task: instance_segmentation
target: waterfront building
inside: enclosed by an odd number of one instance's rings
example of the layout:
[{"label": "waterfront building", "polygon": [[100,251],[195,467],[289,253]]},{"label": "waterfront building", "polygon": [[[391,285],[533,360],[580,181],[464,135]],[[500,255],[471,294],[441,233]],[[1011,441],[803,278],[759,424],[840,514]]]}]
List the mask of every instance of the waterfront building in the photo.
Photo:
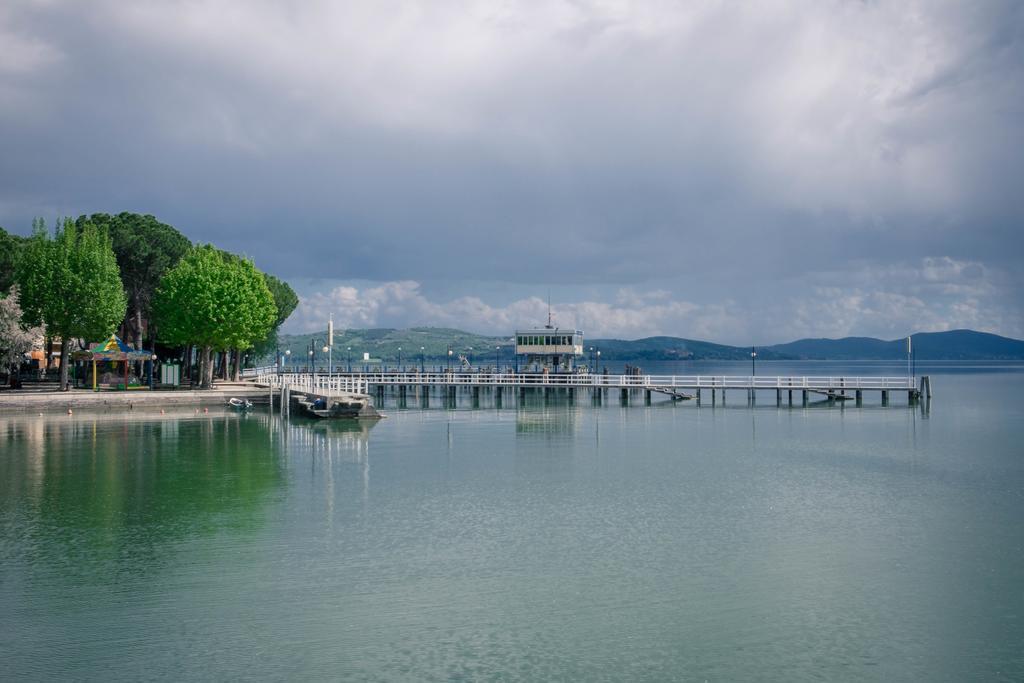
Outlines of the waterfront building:
[{"label": "waterfront building", "polygon": [[538,329],[515,331],[515,350],[519,371],[530,373],[570,373],[576,371],[583,356],[583,332],[579,330],[568,330],[550,326]]}]

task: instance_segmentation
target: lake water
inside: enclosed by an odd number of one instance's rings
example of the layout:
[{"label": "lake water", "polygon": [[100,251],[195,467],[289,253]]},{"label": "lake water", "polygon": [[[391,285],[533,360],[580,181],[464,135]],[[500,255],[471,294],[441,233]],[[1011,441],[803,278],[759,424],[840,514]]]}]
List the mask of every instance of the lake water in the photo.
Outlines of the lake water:
[{"label": "lake water", "polygon": [[[752,409],[738,391],[725,408],[658,401],[653,405],[530,400],[445,409],[436,397],[430,409],[385,407],[388,418],[371,426],[281,419],[264,413],[0,416],[0,677],[7,680],[280,679],[383,680],[929,680],[1024,680],[1024,425],[1021,408],[1024,368],[1021,364],[917,365],[933,377],[935,396],[928,411],[897,398],[885,409],[869,396],[863,407],[822,403],[776,408],[773,392],[764,392]],[[902,374],[901,364],[758,364],[758,374]],[[749,365],[650,365],[652,371],[744,375]]]}]

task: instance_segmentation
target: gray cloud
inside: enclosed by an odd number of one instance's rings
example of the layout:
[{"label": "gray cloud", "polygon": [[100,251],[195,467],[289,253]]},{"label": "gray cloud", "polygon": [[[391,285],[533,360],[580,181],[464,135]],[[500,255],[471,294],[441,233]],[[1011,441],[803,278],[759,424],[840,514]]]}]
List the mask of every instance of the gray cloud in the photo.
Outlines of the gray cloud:
[{"label": "gray cloud", "polygon": [[[590,285],[604,292],[667,290],[666,309],[640,307],[672,333],[744,340],[775,335],[780,318],[793,334],[867,333],[891,325],[896,335],[958,319],[1008,334],[1021,334],[1023,302],[1015,269],[1020,258],[1022,107],[1024,100],[1024,11],[1018,3],[838,2],[737,6],[720,3],[354,3],[312,2],[122,3],[13,2],[0,11],[0,224],[25,232],[33,215],[128,210],[152,212],[196,238],[253,255],[261,266],[288,278],[366,279],[382,282],[505,281],[514,289]],[[899,272],[919,272],[926,260],[969,264],[988,290],[938,292]]]}]

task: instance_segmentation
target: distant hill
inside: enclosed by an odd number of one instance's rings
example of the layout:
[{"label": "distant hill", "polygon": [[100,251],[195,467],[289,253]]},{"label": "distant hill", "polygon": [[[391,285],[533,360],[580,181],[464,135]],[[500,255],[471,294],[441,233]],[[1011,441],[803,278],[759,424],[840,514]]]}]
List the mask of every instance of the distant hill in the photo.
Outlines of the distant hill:
[{"label": "distant hill", "polygon": [[[615,360],[750,360],[751,347],[737,347],[676,337],[658,336],[635,340],[595,339],[587,342],[587,346],[593,346],[602,350],[602,358]],[[757,348],[758,359],[768,360],[791,359],[795,357],[774,350]]]},{"label": "distant hill", "polygon": [[[354,329],[336,332],[333,357],[336,365],[346,362],[349,352],[354,363],[367,353],[390,364],[396,364],[400,349],[403,365],[415,365],[423,357],[425,364],[446,363],[448,347],[452,348],[454,362],[461,355],[467,355],[475,365],[492,365],[495,358],[495,347],[500,347],[497,353],[503,364],[511,360],[513,336],[487,336],[449,328],[420,327],[402,330],[388,328]],[[602,360],[629,362],[657,360],[749,360],[751,349],[669,336],[655,336],[636,340],[602,339],[586,339],[586,354],[589,358],[591,347],[601,350]],[[849,337],[841,339],[803,339],[785,344],[757,347],[758,360],[900,360],[906,358],[906,339],[888,341],[867,337]],[[913,344],[917,360],[1024,360],[1024,341],[968,330],[913,334]],[[321,349],[325,343],[326,331],[302,335],[280,335],[280,350],[290,349],[292,362],[305,363],[313,340],[318,365],[326,363]]]},{"label": "distant hill", "polygon": [[[971,330],[954,330],[943,332],[913,334],[912,344],[916,358],[920,360],[1024,360],[1024,341]],[[906,338],[888,341],[863,337],[848,337],[840,339],[804,339],[785,344],[771,346],[765,348],[784,355],[803,359],[842,360],[897,360],[906,358]]]}]

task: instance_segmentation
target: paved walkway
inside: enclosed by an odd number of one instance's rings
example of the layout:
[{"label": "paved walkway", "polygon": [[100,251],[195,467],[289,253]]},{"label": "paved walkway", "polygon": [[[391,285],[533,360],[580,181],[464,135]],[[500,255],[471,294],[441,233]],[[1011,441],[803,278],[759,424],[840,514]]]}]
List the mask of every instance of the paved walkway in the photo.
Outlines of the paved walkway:
[{"label": "paved walkway", "polygon": [[254,403],[268,403],[268,389],[255,388],[251,383],[224,383],[206,391],[180,390],[95,391],[82,389],[73,389],[66,392],[54,391],[46,392],[31,390],[0,390],[0,413],[59,411],[63,412],[69,409],[83,409],[94,410],[155,409],[166,406],[224,406],[230,397],[246,398]]}]

